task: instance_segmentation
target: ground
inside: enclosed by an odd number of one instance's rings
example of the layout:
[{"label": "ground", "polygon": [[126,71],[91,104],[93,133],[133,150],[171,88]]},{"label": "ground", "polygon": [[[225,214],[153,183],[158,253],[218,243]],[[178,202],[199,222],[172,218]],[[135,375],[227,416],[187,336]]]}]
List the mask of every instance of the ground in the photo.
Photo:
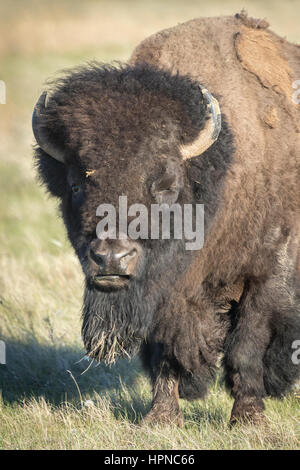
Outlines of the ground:
[{"label": "ground", "polygon": [[0,105],[0,339],[6,342],[7,364],[0,367],[0,449],[291,449],[300,448],[300,414],[299,399],[293,393],[282,401],[266,400],[267,423],[262,427],[239,425],[230,431],[228,425],[232,401],[224,389],[221,378],[214,383],[207,401],[181,402],[186,424],[183,428],[157,426],[153,428],[139,425],[151,402],[151,389],[137,359],[120,361],[111,368],[93,363],[86,358],[80,335],[80,315],[83,279],[79,265],[68,242],[55,204],[36,183],[32,160],[31,112],[46,79],[57,70],[97,58],[101,61],[126,60],[136,44],[151,33],[194,17],[234,13],[246,5],[251,16],[268,17],[276,31],[294,41],[300,40],[298,23],[299,7],[294,1],[248,1],[213,2],[168,0],[164,2],[154,1],[57,1],[41,2],[30,0],[26,2],[3,0],[0,7],[1,40],[0,45],[0,80],[5,81],[7,89],[6,104]]}]

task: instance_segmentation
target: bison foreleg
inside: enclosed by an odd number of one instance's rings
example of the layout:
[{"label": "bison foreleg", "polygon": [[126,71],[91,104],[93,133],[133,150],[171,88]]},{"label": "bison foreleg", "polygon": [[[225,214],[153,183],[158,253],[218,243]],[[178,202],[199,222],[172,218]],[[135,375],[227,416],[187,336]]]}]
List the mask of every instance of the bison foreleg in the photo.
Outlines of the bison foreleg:
[{"label": "bison foreleg", "polygon": [[168,423],[174,423],[182,427],[184,420],[179,405],[179,392],[178,394],[179,377],[174,370],[172,370],[169,364],[164,361],[155,373],[155,370],[152,377],[153,383],[153,399],[151,409],[144,419],[145,424]]}]

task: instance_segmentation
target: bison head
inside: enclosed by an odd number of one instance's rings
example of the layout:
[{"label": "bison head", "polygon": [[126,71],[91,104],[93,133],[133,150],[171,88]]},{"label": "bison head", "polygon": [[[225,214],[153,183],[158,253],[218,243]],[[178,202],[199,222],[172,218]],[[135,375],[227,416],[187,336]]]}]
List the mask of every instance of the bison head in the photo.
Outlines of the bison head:
[{"label": "bison head", "polygon": [[184,272],[191,256],[184,250],[183,240],[133,240],[127,237],[105,238],[97,237],[97,209],[100,204],[112,204],[119,213],[119,196],[127,196],[127,205],[142,204],[149,209],[152,203],[182,204],[194,202],[193,188],[188,174],[186,160],[204,153],[218,137],[220,129],[220,113],[216,100],[192,80],[144,65],[116,67],[94,65],[75,70],[54,83],[50,93],[43,93],[35,107],[33,117],[33,130],[38,146],[35,151],[39,174],[50,193],[60,199],[62,213],[69,237],[81,263],[86,280],[84,307],[83,337],[89,354],[99,359],[113,360],[117,353],[131,352],[148,333],[155,310],[170,296],[170,287]]}]

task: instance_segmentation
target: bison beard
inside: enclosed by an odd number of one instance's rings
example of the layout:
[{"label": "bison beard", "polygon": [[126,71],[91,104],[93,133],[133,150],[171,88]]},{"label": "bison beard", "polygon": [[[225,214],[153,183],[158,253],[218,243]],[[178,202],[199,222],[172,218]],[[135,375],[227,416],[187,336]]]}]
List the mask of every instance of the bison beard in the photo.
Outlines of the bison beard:
[{"label": "bison beard", "polygon": [[117,357],[124,356],[130,357],[138,352],[142,341],[146,338],[153,314],[153,298],[145,300],[143,287],[134,282],[129,288],[120,292],[100,292],[92,288],[87,284],[85,290],[83,312],[83,318],[82,333],[84,344],[89,356],[96,359],[98,361],[103,360],[109,364],[113,363]]}]

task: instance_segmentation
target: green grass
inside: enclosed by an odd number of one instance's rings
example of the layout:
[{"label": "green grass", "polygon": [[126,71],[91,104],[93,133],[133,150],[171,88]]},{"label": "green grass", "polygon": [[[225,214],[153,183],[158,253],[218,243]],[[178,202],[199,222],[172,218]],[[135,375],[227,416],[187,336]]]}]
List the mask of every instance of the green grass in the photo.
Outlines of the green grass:
[{"label": "green grass", "polygon": [[123,360],[110,367],[89,362],[86,358],[80,334],[83,278],[79,264],[68,242],[54,201],[49,199],[36,182],[32,159],[31,111],[45,80],[58,69],[72,66],[94,58],[104,61],[127,58],[134,46],[148,34],[196,16],[226,13],[238,11],[246,3],[251,14],[270,17],[280,33],[287,32],[292,39],[300,39],[296,19],[296,2],[286,2],[281,15],[279,2],[225,2],[185,1],[148,2],[138,1],[80,1],[26,2],[1,1],[0,22],[3,37],[0,46],[0,78],[7,84],[7,105],[0,105],[0,337],[6,343],[7,366],[0,366],[0,449],[288,449],[299,448],[300,430],[299,400],[293,394],[281,401],[267,400],[267,424],[263,427],[240,425],[230,432],[228,425],[232,401],[219,381],[214,384],[206,401],[181,402],[186,424],[182,430],[172,426],[151,428],[140,424],[151,403],[151,388],[136,358],[130,362]]}]

